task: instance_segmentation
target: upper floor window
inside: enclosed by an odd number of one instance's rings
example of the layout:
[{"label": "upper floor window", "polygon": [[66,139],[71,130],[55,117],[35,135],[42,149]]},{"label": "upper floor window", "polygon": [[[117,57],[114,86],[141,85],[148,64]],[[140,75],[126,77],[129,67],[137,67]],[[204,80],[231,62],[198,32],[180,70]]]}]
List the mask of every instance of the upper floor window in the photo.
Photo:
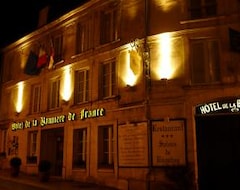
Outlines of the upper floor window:
[{"label": "upper floor window", "polygon": [[101,45],[104,44],[114,41],[118,39],[118,6],[114,5],[113,6],[109,6],[111,7],[107,10],[102,11],[100,14],[100,43]]},{"label": "upper floor window", "polygon": [[76,53],[78,54],[88,50],[92,48],[93,44],[93,40],[92,25],[92,21],[91,19],[88,19],[81,21],[77,24],[77,28],[76,45]]},{"label": "upper floor window", "polygon": [[63,35],[61,34],[56,36],[55,36],[53,40],[54,54],[54,63],[55,63],[59,62],[63,60]]},{"label": "upper floor window", "polygon": [[59,107],[60,95],[60,80],[61,79],[57,78],[52,80],[51,79],[49,87],[49,92],[48,96],[49,98],[48,103],[48,107],[51,111],[51,109],[55,109]]},{"label": "upper floor window", "polygon": [[83,129],[74,129],[73,138],[73,160],[72,165],[73,163],[73,168],[84,168],[86,167],[87,153],[87,129],[85,128],[81,128]]},{"label": "upper floor window", "polygon": [[100,78],[99,83],[100,81],[99,88],[99,94],[101,98],[107,98],[116,95],[117,91],[116,90],[116,64],[115,59],[104,62],[100,67]]},{"label": "upper floor window", "polygon": [[32,93],[31,98],[32,96],[31,101],[32,101],[31,104],[31,113],[38,113],[40,112],[41,98],[41,85],[37,84],[36,84],[32,86]]},{"label": "upper floor window", "polygon": [[214,39],[209,39],[207,40],[193,40],[191,43],[191,47],[190,51],[191,57],[191,78],[192,84],[209,83],[219,82],[220,80],[220,55],[219,51],[220,51],[219,45],[219,41]]},{"label": "upper floor window", "polygon": [[189,7],[190,15],[191,19],[196,19],[209,17],[214,16],[217,14],[217,0],[189,0],[190,8]]},{"label": "upper floor window", "polygon": [[89,70],[77,70],[76,72],[75,70],[75,74],[74,91],[74,103],[76,104],[85,102],[89,100]]},{"label": "upper floor window", "polygon": [[114,140],[113,139],[113,126],[111,125],[107,125],[105,126],[100,126],[98,129],[98,168],[113,168],[114,160],[113,154],[114,150],[113,145]]}]

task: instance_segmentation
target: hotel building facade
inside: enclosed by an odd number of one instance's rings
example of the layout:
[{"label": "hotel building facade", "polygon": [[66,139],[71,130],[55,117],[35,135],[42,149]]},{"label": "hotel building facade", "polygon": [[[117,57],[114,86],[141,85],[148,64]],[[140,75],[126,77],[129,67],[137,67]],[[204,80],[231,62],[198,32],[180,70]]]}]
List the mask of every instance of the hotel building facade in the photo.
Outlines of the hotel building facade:
[{"label": "hotel building facade", "polygon": [[[92,0],[48,23],[42,25],[34,31],[2,49],[1,72],[0,121],[0,169],[9,168],[10,157],[17,156],[22,159],[21,171],[30,174],[38,174],[38,164],[40,160],[46,159],[52,162],[51,175],[65,179],[98,183],[124,190],[195,189],[202,190],[238,187],[238,172],[240,168],[240,13],[240,0],[234,0],[171,0],[167,1],[157,0]],[[41,21],[44,21],[46,14],[42,14]]]}]

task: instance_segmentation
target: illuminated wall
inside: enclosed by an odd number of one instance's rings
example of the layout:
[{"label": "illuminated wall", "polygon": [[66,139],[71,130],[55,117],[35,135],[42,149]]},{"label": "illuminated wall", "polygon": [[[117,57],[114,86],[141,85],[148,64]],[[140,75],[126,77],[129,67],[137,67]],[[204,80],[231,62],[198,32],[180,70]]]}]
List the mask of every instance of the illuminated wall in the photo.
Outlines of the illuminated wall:
[{"label": "illuminated wall", "polygon": [[184,68],[184,52],[183,39],[180,37],[175,37],[170,33],[165,33],[154,36],[154,40],[153,44],[151,41],[150,55],[151,65],[151,72],[152,80],[171,79],[179,78],[179,77],[183,76]]},{"label": "illuminated wall", "polygon": [[15,110],[18,114],[19,113],[22,111],[23,107],[24,100],[23,98],[24,88],[24,84],[23,82],[19,82],[18,84],[17,82],[17,87],[16,91],[17,91],[15,99]]},{"label": "illuminated wall", "polygon": [[60,86],[62,87],[61,90],[61,94],[62,100],[67,101],[69,101],[72,95],[73,87],[72,69],[72,68],[69,65],[65,67],[63,73],[62,84],[64,84]]},{"label": "illuminated wall", "polygon": [[123,82],[122,86],[134,86],[138,83],[139,79],[142,74],[142,61],[141,52],[134,47],[129,44],[127,45],[127,49],[121,52],[119,56],[119,76],[118,76]]}]

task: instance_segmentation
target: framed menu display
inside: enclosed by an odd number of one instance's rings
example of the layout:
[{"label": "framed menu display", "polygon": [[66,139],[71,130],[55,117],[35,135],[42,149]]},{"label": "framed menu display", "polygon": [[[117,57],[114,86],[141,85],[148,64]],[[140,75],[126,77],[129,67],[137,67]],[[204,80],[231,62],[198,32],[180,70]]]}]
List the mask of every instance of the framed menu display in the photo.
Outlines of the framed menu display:
[{"label": "framed menu display", "polygon": [[152,132],[152,162],[153,166],[181,166],[186,164],[186,155],[185,132],[185,124],[184,120],[175,120],[173,121],[158,121],[152,122],[151,130]]}]

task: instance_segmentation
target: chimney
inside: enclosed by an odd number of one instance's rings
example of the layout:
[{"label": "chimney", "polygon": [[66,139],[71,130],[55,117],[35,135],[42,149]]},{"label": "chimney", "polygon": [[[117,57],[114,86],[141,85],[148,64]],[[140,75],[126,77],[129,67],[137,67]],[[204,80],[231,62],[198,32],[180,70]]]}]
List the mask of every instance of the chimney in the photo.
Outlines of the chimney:
[{"label": "chimney", "polygon": [[48,20],[49,6],[47,6],[43,8],[39,11],[38,28],[39,28],[47,24]]}]

